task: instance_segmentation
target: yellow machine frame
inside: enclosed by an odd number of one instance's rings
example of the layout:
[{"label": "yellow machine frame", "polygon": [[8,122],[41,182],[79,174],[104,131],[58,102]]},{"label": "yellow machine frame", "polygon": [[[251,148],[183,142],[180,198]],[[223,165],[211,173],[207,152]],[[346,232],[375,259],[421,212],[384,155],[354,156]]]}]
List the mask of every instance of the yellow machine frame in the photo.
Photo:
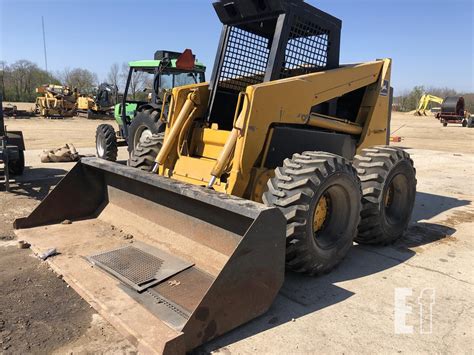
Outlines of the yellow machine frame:
[{"label": "yellow machine frame", "polygon": [[77,98],[77,108],[80,110],[84,110],[86,111],[90,109],[95,110],[97,110],[97,106],[93,98],[86,96],[82,95]]},{"label": "yellow machine frame", "polygon": [[[205,116],[209,95],[208,84],[181,87],[173,89],[169,118],[165,135],[165,142],[156,160],[156,171],[160,174],[182,181],[201,186],[212,185],[215,190],[229,194],[259,201],[267,180],[273,175],[273,171],[255,163],[260,156],[267,154],[274,125],[286,124],[317,127],[350,134],[358,137],[357,150],[377,145],[387,144],[387,134],[390,103],[390,89],[391,59],[383,59],[371,62],[342,66],[341,68],[248,86],[245,92],[241,92],[235,115],[234,127],[232,131],[221,131],[215,124],[209,127],[195,123],[197,119]],[[355,122],[349,122],[339,118],[310,114],[311,107],[338,97],[366,86],[365,94]],[[226,179],[220,179],[225,171]]]},{"label": "yellow machine frame", "polygon": [[[44,85],[35,89],[36,93],[44,95],[36,98],[35,104],[38,112],[42,117],[47,117],[55,115],[62,116],[73,116],[77,107],[77,91],[73,90],[66,86],[54,85]],[[71,100],[67,100],[66,97],[71,97]]]}]

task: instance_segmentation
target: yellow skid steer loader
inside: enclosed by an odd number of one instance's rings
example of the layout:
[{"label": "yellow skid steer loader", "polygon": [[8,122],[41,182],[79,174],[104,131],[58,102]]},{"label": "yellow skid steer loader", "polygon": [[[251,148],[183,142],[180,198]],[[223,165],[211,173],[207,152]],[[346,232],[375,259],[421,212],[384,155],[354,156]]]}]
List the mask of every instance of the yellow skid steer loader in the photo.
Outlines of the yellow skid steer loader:
[{"label": "yellow skid steer loader", "polygon": [[391,60],[383,59],[354,65],[339,65],[341,21],[300,0],[221,0],[213,4],[223,27],[211,82],[172,88],[160,119],[166,124],[166,132],[149,137],[136,148],[128,167],[98,159],[82,159],[30,216],[16,221],[17,234],[37,251],[55,248],[60,253],[48,261],[89,303],[142,350],[174,354],[188,351],[266,312],[283,284],[285,268],[313,275],[328,272],[343,259],[353,243],[389,243],[401,237],[409,222],[416,193],[415,169],[408,153],[388,146],[392,90],[390,86]]}]

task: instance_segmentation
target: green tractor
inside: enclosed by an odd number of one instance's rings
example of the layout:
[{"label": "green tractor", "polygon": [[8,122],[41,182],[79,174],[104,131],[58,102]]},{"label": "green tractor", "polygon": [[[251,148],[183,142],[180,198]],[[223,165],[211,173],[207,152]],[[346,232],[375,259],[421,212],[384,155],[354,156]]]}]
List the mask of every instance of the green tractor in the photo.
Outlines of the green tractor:
[{"label": "green tractor", "polygon": [[[114,116],[118,126],[118,131],[110,124],[100,124],[96,131],[96,151],[99,158],[116,162],[119,146],[127,146],[130,155],[140,142],[144,142],[146,138],[165,131],[165,124],[162,119],[165,114],[167,97],[166,92],[175,87],[204,82],[206,66],[196,60],[191,50],[187,49],[182,53],[160,50],[155,53],[154,60],[146,60],[134,61],[129,63],[130,68],[122,100],[114,108]],[[144,85],[142,91],[137,91],[137,87]]]}]

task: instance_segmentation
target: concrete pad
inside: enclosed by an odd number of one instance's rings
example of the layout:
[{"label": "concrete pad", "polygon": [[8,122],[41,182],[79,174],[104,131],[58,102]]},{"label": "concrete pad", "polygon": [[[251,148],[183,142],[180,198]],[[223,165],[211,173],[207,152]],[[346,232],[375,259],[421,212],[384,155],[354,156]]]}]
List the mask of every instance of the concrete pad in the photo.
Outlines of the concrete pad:
[{"label": "concrete pad", "polygon": [[[473,252],[474,248],[474,225],[473,186],[472,181],[474,162],[474,155],[469,153],[457,153],[415,149],[408,149],[414,160],[417,171],[418,191],[414,214],[406,236],[393,245],[384,247],[371,247],[356,244],[342,264],[330,274],[319,278],[311,278],[287,272],[285,284],[271,309],[267,314],[199,349],[204,353],[212,351],[241,354],[256,354],[361,353],[365,354],[382,353],[472,353],[474,346],[474,314],[473,310],[474,278]],[[406,324],[413,327],[413,334],[397,334],[395,330],[395,295],[397,288],[408,288],[413,294],[406,299],[406,305],[413,307],[406,317]],[[420,306],[425,310],[420,323]],[[431,324],[429,308],[432,301],[432,308]]]},{"label": "concrete pad", "polygon": [[[392,145],[405,148],[412,155],[417,169],[418,191],[412,222],[405,237],[393,245],[385,247],[354,246],[343,263],[329,275],[317,278],[311,278],[287,272],[285,284],[270,311],[263,316],[198,349],[196,353],[207,353],[211,351],[229,354],[274,354],[341,353],[386,354],[411,353],[470,354],[474,352],[474,322],[473,305],[474,283],[473,242],[474,232],[473,217],[474,129],[451,126],[444,128],[434,117],[418,117],[395,113],[392,122],[392,132],[403,140]],[[406,298],[406,304],[412,307],[406,318],[406,325],[413,326],[413,334],[397,334],[395,327],[395,296],[397,288],[407,288],[413,293]],[[41,169],[69,170],[73,164],[40,164],[37,150],[38,162],[27,157],[27,165]],[[76,145],[82,154],[94,153],[94,149],[80,148],[93,146],[93,130],[89,127],[89,141]],[[50,172],[27,170],[24,178],[33,185],[34,176],[48,177]],[[70,126],[72,138],[76,133],[76,125],[82,121],[60,123],[63,134]],[[22,125],[34,132],[40,125],[18,120],[16,125]],[[30,144],[39,145],[43,142],[31,135]],[[53,124],[46,123],[44,136]],[[420,318],[420,305],[424,312]]]}]

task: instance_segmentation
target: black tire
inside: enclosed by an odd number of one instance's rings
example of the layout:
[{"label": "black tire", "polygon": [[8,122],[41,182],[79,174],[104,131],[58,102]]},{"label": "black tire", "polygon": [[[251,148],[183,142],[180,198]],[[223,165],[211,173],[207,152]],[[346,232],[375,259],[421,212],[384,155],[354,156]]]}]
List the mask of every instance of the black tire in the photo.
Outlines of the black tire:
[{"label": "black tire", "polygon": [[130,166],[149,172],[151,171],[154,165],[156,157],[161,148],[163,144],[164,138],[164,133],[159,133],[146,138],[144,142],[140,142],[136,147],[131,154],[129,164]]},{"label": "black tire", "polygon": [[131,155],[134,149],[140,141],[140,137],[143,133],[143,131],[147,130],[151,132],[150,136],[156,134],[162,133],[165,129],[165,125],[160,119],[160,111],[156,109],[150,109],[152,108],[138,112],[137,114],[133,119],[128,129],[128,150]]},{"label": "black tire", "polygon": [[389,244],[400,238],[408,227],[413,209],[416,195],[416,171],[409,154],[401,149],[387,146],[381,146],[368,149],[363,149],[360,155],[355,156],[354,161],[362,186],[362,209],[358,235],[355,240],[362,244]]},{"label": "black tire", "polygon": [[448,125],[448,123],[446,122],[441,123],[443,124],[443,127],[447,127]]},{"label": "black tire", "polygon": [[96,152],[98,157],[102,159],[114,162],[117,160],[118,150],[117,139],[116,135],[115,130],[111,125],[107,124],[102,124],[97,127],[96,134]]},{"label": "black tire", "polygon": [[10,175],[14,176],[18,176],[23,175],[25,167],[25,163],[24,152],[23,150],[19,150],[19,158],[15,160],[9,161],[9,171]]},{"label": "black tire", "polygon": [[468,128],[473,128],[474,126],[474,118],[472,117],[471,116],[468,120]]},{"label": "black tire", "polygon": [[468,123],[466,119],[465,118],[462,122],[462,127],[467,127]]},{"label": "black tire", "polygon": [[[355,170],[345,159],[339,156],[323,152],[305,152],[301,154],[294,154],[292,158],[285,160],[283,166],[275,169],[275,177],[268,181],[268,191],[264,193],[263,200],[266,205],[280,207],[287,220],[286,265],[290,270],[316,275],[328,272],[344,258],[352,244],[357,232],[357,228],[360,219],[361,201],[360,183]],[[317,229],[315,226],[315,219],[318,207],[323,199],[325,203],[324,218]]]}]

